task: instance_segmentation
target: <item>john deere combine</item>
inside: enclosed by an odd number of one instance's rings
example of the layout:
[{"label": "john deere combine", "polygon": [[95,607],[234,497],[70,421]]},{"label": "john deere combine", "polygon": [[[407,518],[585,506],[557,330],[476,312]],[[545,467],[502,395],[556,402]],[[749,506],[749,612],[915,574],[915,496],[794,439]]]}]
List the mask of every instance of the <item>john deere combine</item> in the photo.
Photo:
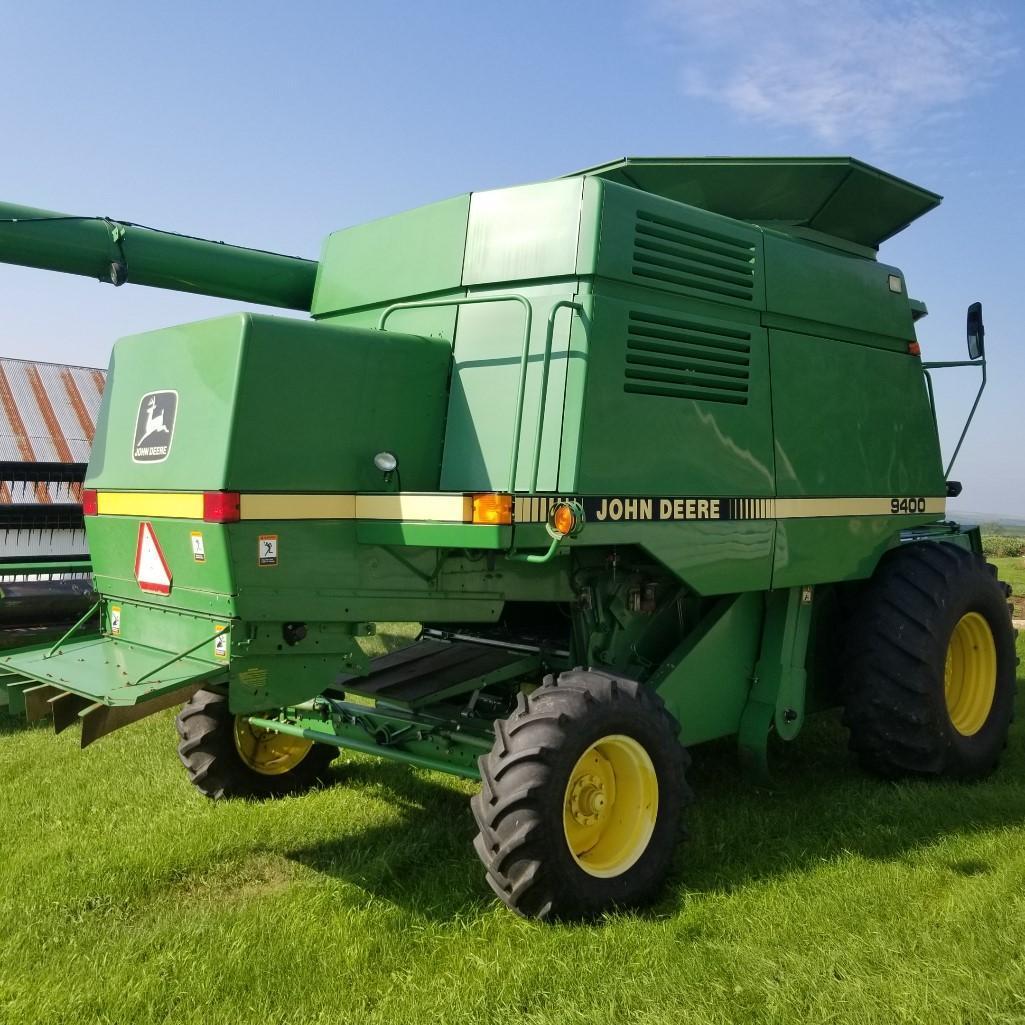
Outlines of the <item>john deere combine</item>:
[{"label": "john deere combine", "polygon": [[[940,197],[849,158],[818,159],[626,159],[539,184],[466,195],[329,235],[319,264],[96,220],[0,206],[0,260],[308,310],[311,322],[245,313],[125,338],[117,343],[83,498],[102,627],[0,658],[12,708],[81,727],[84,744],[156,710],[178,705],[179,754],[196,787],[212,798],[290,793],[313,783],[340,747],[481,781],[472,806],[488,882],[509,907],[536,918],[586,916],[651,897],[669,871],[687,798],[687,747],[735,734],[743,757],[764,770],[769,733],[793,740],[810,710],[841,705],[861,763],[880,774],[978,778],[994,768],[1011,722],[1015,656],[1005,590],[981,558],[978,531],[945,520],[945,500],[959,489],[941,463],[930,382],[914,333],[925,306],[909,296],[903,273],[876,260],[877,245],[938,204]],[[369,661],[357,642],[381,620],[423,623],[418,641]],[[981,312],[969,319],[972,360],[983,369]]]}]

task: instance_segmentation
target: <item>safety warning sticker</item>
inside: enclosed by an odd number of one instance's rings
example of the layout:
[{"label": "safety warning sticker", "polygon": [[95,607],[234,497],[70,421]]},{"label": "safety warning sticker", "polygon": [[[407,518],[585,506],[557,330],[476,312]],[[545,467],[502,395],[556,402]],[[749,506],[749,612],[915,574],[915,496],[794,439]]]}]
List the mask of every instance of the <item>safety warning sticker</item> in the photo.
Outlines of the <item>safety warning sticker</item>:
[{"label": "safety warning sticker", "polygon": [[215,629],[218,633],[214,640],[214,653],[216,657],[222,658],[226,658],[228,653],[228,632],[223,624],[216,624]]},{"label": "safety warning sticker", "polygon": [[205,552],[204,541],[202,533],[194,530],[191,534],[191,541],[192,553],[195,561],[200,562],[205,562]]},{"label": "safety warning sticker", "polygon": [[121,631],[121,605],[111,605],[110,610],[110,631],[112,636],[119,636]]},{"label": "safety warning sticker", "polygon": [[258,565],[262,567],[265,566],[276,566],[278,563],[278,535],[260,535],[258,538]]}]

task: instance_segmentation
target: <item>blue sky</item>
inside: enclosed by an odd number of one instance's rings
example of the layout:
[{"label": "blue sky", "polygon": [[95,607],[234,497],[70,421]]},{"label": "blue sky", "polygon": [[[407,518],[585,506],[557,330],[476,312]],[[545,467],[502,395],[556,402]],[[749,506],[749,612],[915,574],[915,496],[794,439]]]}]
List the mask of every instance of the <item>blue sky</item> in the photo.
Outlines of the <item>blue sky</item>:
[{"label": "blue sky", "polygon": [[[919,331],[927,359],[962,358],[964,309],[975,298],[985,303],[991,382],[954,474],[966,483],[961,508],[1025,517],[1025,338],[1021,329],[1025,184],[1025,5],[1012,1],[987,3],[778,0],[643,0],[633,3],[313,3],[16,3],[3,3],[1,196],[8,201],[76,213],[102,214],[220,239],[314,257],[328,231],[461,192],[541,179],[623,155],[758,154],[852,154],[945,195],[944,205],[882,248],[882,258],[903,268],[912,294],[926,301],[931,312]],[[104,366],[115,337],[229,311],[238,304],[6,267],[0,268],[0,354]],[[950,451],[974,392],[972,372],[944,371],[938,394],[944,447]]]}]

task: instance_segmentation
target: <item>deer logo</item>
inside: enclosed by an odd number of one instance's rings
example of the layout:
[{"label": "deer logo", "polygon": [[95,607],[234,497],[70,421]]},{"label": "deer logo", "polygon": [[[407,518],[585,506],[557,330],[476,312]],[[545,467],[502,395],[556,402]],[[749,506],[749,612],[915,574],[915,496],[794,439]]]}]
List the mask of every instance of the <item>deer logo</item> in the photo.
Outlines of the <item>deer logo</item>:
[{"label": "deer logo", "polygon": [[137,418],[133,451],[133,461],[138,462],[159,462],[167,458],[171,444],[178,401],[178,394],[173,391],[160,391],[145,394],[141,399]]}]

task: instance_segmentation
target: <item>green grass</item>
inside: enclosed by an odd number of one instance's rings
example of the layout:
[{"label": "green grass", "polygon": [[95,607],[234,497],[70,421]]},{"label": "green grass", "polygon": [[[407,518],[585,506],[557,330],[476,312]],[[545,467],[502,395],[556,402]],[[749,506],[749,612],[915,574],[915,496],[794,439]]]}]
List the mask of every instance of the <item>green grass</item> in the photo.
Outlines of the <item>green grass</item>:
[{"label": "green grass", "polygon": [[171,714],[163,714],[79,752],[77,736],[5,723],[0,737],[0,1022],[17,1023],[331,1023],[651,1023],[832,1022],[886,1023],[1021,1022],[1025,1010],[1025,730],[1016,726],[1005,759],[994,778],[979,785],[884,784],[865,778],[850,761],[836,717],[819,719],[792,744],[774,750],[775,790],[754,789],[741,775],[729,742],[697,749],[692,777],[698,796],[666,896],[646,914],[613,916],[599,925],[543,927],[519,920],[490,901],[471,843],[470,784],[357,757],[339,759],[330,789],[269,804],[210,804],[192,791],[176,759]]},{"label": "green grass", "polygon": [[989,557],[987,561],[997,566],[999,578],[1012,586],[1013,591],[1012,600],[1015,611],[1015,618],[1025,618],[1025,557]]}]

